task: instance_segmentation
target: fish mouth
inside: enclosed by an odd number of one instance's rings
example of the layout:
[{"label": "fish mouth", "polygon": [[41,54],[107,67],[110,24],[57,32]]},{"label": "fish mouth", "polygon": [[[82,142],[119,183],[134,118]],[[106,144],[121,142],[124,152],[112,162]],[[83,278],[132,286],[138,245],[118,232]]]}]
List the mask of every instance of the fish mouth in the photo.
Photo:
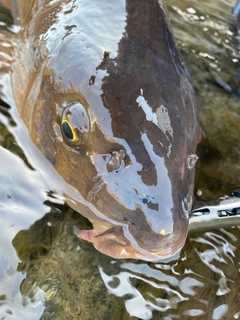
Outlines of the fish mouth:
[{"label": "fish mouth", "polygon": [[174,258],[179,252],[184,245],[187,235],[180,240],[170,244],[170,240],[165,237],[162,241],[161,248],[156,250],[153,246],[152,250],[147,250],[139,246],[134,238],[131,236],[132,239],[127,239],[124,234],[122,226],[116,226],[99,232],[97,229],[87,230],[80,230],[74,226],[74,232],[76,236],[83,240],[90,242],[94,245],[95,249],[102,253],[115,259],[134,259],[147,261],[152,262],[156,262],[165,260],[171,257]]},{"label": "fish mouth", "polygon": [[[135,249],[128,243],[130,241],[123,240],[119,241],[113,233],[111,229],[99,234],[94,230],[80,230],[75,227],[74,233],[81,239],[90,242],[94,245],[95,249],[102,253],[115,259],[130,259],[128,258],[136,259],[147,260],[145,256],[139,251]],[[115,227],[111,228],[114,229]]]}]

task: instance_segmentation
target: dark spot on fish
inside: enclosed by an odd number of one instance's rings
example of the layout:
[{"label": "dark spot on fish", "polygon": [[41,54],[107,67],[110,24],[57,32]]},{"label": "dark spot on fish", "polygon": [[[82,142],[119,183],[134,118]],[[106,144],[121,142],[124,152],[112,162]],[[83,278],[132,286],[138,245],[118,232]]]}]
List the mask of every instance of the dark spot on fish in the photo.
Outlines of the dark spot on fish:
[{"label": "dark spot on fish", "polygon": [[108,60],[110,57],[110,52],[106,52],[105,50],[103,57],[104,60]]},{"label": "dark spot on fish", "polygon": [[80,182],[73,177],[74,176],[69,176],[68,179],[67,179],[70,184],[75,184],[77,186],[79,183]]},{"label": "dark spot on fish", "polygon": [[54,166],[56,166],[57,160],[56,162],[56,158],[52,155],[47,155],[46,157],[50,163]]},{"label": "dark spot on fish", "polygon": [[152,210],[159,211],[159,204],[158,203],[154,203],[151,202],[147,203],[148,208]]},{"label": "dark spot on fish", "polygon": [[89,80],[89,84],[90,86],[94,84],[95,82],[96,76],[94,76],[92,75]]},{"label": "dark spot on fish", "polygon": [[67,31],[65,36],[70,35],[72,30],[72,29],[77,27],[77,25],[73,25],[69,26],[65,26],[65,28]]}]

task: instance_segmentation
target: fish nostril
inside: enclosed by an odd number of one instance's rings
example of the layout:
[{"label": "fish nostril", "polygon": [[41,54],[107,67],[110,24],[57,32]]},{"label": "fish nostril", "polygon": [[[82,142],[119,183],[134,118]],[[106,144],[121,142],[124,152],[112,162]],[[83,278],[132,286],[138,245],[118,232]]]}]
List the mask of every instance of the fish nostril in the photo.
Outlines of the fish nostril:
[{"label": "fish nostril", "polygon": [[143,204],[145,204],[149,207],[157,205],[154,201],[154,197],[151,196],[147,194],[139,194],[137,190],[135,189],[134,188],[135,193],[141,198]]},{"label": "fish nostril", "polygon": [[124,160],[125,156],[125,152],[124,150],[120,150],[118,151],[113,151],[111,152],[111,156],[106,165],[106,168],[108,172],[114,172],[112,171],[118,172],[118,170],[119,170],[125,166]]}]

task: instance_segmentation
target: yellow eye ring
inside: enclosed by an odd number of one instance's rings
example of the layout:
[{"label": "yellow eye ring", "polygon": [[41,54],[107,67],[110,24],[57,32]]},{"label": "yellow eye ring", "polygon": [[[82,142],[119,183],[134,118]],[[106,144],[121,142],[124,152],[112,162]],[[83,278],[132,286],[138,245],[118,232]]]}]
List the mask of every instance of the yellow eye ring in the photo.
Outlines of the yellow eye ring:
[{"label": "yellow eye ring", "polygon": [[75,144],[73,145],[80,144],[85,144],[86,142],[88,132],[89,134],[90,128],[90,121],[89,116],[87,110],[84,105],[77,101],[76,101],[69,103],[64,109],[62,115],[61,124],[61,128],[64,140],[67,144]]},{"label": "yellow eye ring", "polygon": [[62,130],[65,137],[72,142],[77,142],[78,140],[77,135],[74,129],[69,122],[70,121],[64,120],[62,122]]}]

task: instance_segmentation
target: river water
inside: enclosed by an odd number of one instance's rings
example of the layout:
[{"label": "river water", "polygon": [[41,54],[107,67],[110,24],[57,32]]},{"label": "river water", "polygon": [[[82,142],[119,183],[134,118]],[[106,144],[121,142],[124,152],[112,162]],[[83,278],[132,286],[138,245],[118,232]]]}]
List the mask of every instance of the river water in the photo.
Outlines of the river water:
[{"label": "river water", "polygon": [[[115,260],[105,256],[95,250],[92,245],[75,237],[72,231],[74,225],[84,228],[90,223],[67,207],[60,198],[53,194],[39,172],[33,170],[24,154],[24,145],[20,148],[17,142],[17,129],[7,110],[12,104],[11,92],[7,73],[10,61],[7,50],[11,45],[4,36],[12,19],[1,10],[0,65],[0,95],[1,99],[0,128],[0,308],[0,319],[28,320],[49,319],[63,320],[78,319],[113,319],[117,320],[138,319],[215,319],[240,319],[240,278],[239,274],[240,262],[240,229],[237,225],[227,229],[211,230],[190,234],[177,259],[162,263],[152,263],[130,260]],[[199,159],[197,167],[195,198],[204,200],[213,199],[228,193],[232,189],[240,186],[239,164],[240,148],[239,122],[240,112],[239,70],[240,70],[237,32],[232,15],[232,11],[236,3],[232,0],[168,0],[167,4],[174,34],[194,81],[199,102],[199,113],[203,134],[198,150]]]}]

